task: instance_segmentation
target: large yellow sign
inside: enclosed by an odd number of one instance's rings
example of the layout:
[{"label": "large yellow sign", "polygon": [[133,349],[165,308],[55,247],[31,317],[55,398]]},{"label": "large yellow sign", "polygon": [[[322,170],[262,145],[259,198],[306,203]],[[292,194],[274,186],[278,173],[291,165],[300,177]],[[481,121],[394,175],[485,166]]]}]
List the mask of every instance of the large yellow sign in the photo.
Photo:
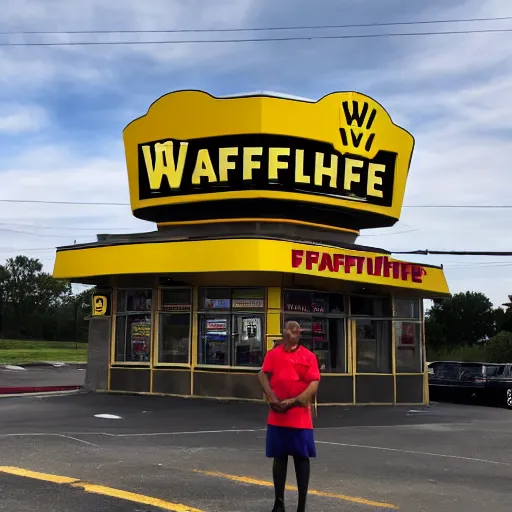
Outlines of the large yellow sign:
[{"label": "large yellow sign", "polygon": [[355,92],[333,93],[316,102],[312,102],[268,96],[251,96],[221,99],[199,91],[179,91],[163,96],[152,105],[147,114],[126,127],[124,137],[132,210],[137,217],[158,222],[228,219],[243,217],[266,218],[278,217],[355,229],[393,225],[399,218],[414,141],[409,133],[394,124],[385,110],[373,99]]},{"label": "large yellow sign", "polygon": [[253,239],[223,239],[213,240],[149,243],[140,243],[132,245],[118,245],[80,249],[58,250],[54,274],[56,278],[86,278],[91,276],[133,274],[198,273],[233,272],[272,272],[309,275],[352,282],[387,286],[420,291],[426,296],[439,297],[450,293],[441,268],[397,260],[383,253],[350,250],[277,240]]}]

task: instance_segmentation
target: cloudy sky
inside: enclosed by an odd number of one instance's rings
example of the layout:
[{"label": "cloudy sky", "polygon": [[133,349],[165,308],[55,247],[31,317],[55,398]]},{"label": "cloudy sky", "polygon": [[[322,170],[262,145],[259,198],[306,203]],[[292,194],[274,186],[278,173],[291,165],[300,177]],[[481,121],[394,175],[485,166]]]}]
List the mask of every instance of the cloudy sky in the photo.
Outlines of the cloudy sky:
[{"label": "cloudy sky", "polygon": [[[512,209],[416,208],[423,205],[512,205],[510,159],[512,128],[512,32],[456,35],[362,39],[123,46],[0,46],[0,199],[128,203],[128,194],[121,130],[163,93],[183,88],[204,89],[217,96],[257,90],[277,91],[316,99],[336,90],[356,90],[370,95],[385,106],[394,120],[414,134],[416,143],[401,221],[392,228],[364,232],[359,242],[395,251],[425,249],[448,250],[512,250]],[[207,29],[346,24],[512,16],[512,2],[497,0],[245,0],[2,0],[1,32],[107,30]],[[132,217],[128,206],[22,204],[0,202],[0,261],[20,253],[39,258],[51,271],[56,246],[93,240],[97,232],[125,232],[152,228]],[[500,28],[512,28],[512,20],[491,22],[343,29],[228,33],[57,35],[0,35],[0,43],[127,40],[209,39],[321,34],[356,34]],[[512,257],[426,256],[414,260],[444,265],[452,292],[472,290],[485,292],[497,306],[512,292]]]}]

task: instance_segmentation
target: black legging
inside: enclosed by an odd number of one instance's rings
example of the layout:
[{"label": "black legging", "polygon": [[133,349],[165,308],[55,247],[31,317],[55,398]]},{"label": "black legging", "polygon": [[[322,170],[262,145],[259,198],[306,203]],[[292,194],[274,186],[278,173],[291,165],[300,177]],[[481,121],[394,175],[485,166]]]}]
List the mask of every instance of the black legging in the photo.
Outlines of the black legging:
[{"label": "black legging", "polygon": [[[293,457],[297,482],[298,492],[298,505],[297,512],[305,512],[306,503],[310,474],[310,459],[306,457]],[[284,495],[286,482],[288,461],[288,456],[274,458],[273,465],[273,475],[275,491],[276,501],[274,509],[276,512],[280,512],[280,505],[284,511]]]}]

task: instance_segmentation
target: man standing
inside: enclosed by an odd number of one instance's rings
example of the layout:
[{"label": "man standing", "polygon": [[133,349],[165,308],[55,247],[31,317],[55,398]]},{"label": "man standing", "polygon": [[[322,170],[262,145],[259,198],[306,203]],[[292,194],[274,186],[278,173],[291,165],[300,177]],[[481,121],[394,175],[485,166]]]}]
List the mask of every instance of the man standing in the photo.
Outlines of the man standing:
[{"label": "man standing", "polygon": [[275,493],[275,503],[272,512],[285,512],[284,496],[289,456],[293,456],[299,497],[297,512],[305,512],[310,473],[310,457],[316,457],[316,453],[310,404],[317,392],[320,378],[318,363],[316,356],[306,348],[300,345],[300,325],[294,321],[288,321],[285,326],[283,334],[283,342],[267,353],[258,378],[270,404],[266,444],[266,456],[273,459],[273,474]]}]

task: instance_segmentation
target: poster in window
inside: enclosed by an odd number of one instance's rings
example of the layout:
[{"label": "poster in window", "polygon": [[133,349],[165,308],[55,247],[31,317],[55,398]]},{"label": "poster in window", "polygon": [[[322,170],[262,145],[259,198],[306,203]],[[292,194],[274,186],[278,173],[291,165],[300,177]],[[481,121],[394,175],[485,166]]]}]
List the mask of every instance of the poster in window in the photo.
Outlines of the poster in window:
[{"label": "poster in window", "polygon": [[230,299],[206,299],[206,308],[209,309],[230,309]]},{"label": "poster in window", "polygon": [[206,319],[206,335],[227,335],[227,319]]},{"label": "poster in window", "polygon": [[264,306],[264,299],[233,299],[232,304],[232,308],[245,309],[262,309]]},{"label": "poster in window", "polygon": [[402,323],[400,331],[399,344],[401,346],[415,346],[415,323]]},{"label": "poster in window", "polygon": [[133,357],[138,361],[148,361],[149,355],[149,350],[151,335],[151,322],[145,319],[140,321],[134,321],[131,325],[131,342]]},{"label": "poster in window", "polygon": [[253,318],[242,318],[242,340],[244,343],[248,343],[261,340],[261,319],[257,317]]}]

